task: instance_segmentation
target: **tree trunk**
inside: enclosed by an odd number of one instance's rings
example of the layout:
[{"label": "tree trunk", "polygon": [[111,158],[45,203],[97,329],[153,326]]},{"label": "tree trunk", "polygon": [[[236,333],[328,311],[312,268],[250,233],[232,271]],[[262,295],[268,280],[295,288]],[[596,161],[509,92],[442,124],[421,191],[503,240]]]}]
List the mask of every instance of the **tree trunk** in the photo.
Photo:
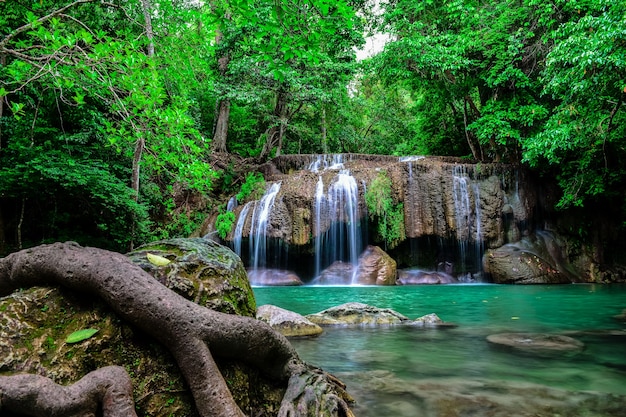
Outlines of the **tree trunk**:
[{"label": "tree trunk", "polygon": [[[5,97],[0,97],[0,152],[3,148],[2,127],[2,119],[4,112],[4,105]],[[4,53],[0,53],[0,67],[5,67],[6,63],[6,54]]]},{"label": "tree trunk", "polygon": [[[2,256],[6,251],[6,234],[5,227],[4,216],[2,208],[2,204],[0,204],[0,256]],[[1,197],[0,200],[1,202]]]},{"label": "tree trunk", "polygon": [[[336,416],[352,416],[342,384],[331,376],[308,366],[301,361],[287,339],[262,322],[253,318],[220,313],[194,303],[170,290],[123,255],[96,248],[82,247],[74,243],[56,243],[51,245],[44,245],[14,253],[0,260],[0,297],[19,289],[33,286],[60,285],[73,290],[98,296],[106,302],[120,317],[162,343],[173,355],[192,393],[198,413],[203,417],[243,417],[213,359],[213,354],[224,358],[241,360],[259,369],[272,379],[289,384],[278,415],[288,417],[309,416],[315,410],[327,410],[321,415]],[[5,404],[19,403],[20,392],[33,388],[25,385],[19,374],[10,381],[2,379],[2,383],[23,388],[19,392],[2,390],[1,412]],[[25,406],[40,407],[40,411],[29,415],[64,415],[45,412],[57,398],[53,396],[44,402]],[[117,417],[124,414],[105,414],[105,417]],[[17,409],[22,413],[27,409]]]},{"label": "tree trunk", "polygon": [[[227,141],[230,111],[230,100],[225,97],[221,97],[218,102],[217,105],[218,110],[215,125],[212,146],[213,152],[227,152]],[[230,62],[230,55],[227,50],[222,56],[218,58],[218,70],[222,79],[226,78],[229,64]],[[215,43],[216,45],[220,45],[223,40],[223,34],[219,28],[216,30]],[[230,15],[226,12],[225,20],[230,20]]]},{"label": "tree trunk", "polygon": [[144,18],[146,36],[148,40],[147,54],[149,57],[153,57],[155,53],[154,40],[154,34],[151,19],[151,13],[152,9],[151,4],[149,0],[141,0]]},{"label": "tree trunk", "polygon": [[266,132],[266,140],[260,155],[262,160],[268,157],[275,146],[277,147],[277,155],[280,155],[283,140],[284,128],[287,123],[287,93],[281,88],[277,93],[273,114],[274,123],[271,126]]},{"label": "tree trunk", "polygon": [[223,99],[219,101],[218,108],[217,119],[213,138],[212,147],[214,152],[227,152],[226,144],[227,142],[228,129],[230,109],[230,101],[227,99]]},{"label": "tree trunk", "polygon": [[327,140],[327,128],[326,111],[326,107],[324,103],[322,103],[321,116],[321,133],[322,151],[325,155],[326,154],[328,153]]},{"label": "tree trunk", "polygon": [[464,129],[467,142],[471,150],[473,156],[478,162],[483,160],[482,156],[479,151],[480,145],[475,144],[473,133],[469,131],[468,126],[469,125],[468,120],[467,98],[465,98],[464,101],[463,113],[464,125]]},{"label": "tree trunk", "polygon": [[135,146],[133,157],[132,165],[131,182],[131,187],[134,192],[133,195],[133,199],[137,202],[139,194],[140,178],[140,167],[142,156],[145,146],[145,139],[142,137],[136,141]]}]

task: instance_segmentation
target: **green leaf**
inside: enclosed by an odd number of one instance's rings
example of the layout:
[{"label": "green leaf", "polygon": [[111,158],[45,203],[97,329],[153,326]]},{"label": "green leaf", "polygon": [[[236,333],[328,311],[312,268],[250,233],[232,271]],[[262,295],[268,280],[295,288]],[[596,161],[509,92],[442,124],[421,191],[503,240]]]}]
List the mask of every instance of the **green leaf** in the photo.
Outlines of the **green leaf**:
[{"label": "green leaf", "polygon": [[150,254],[152,253],[147,253],[146,255],[149,262],[157,266],[163,266],[167,265],[172,262],[168,259],[164,257],[158,255]]},{"label": "green leaf", "polygon": [[89,328],[87,329],[82,329],[74,332],[67,336],[66,343],[72,344],[73,343],[77,343],[87,339],[91,337],[100,330],[98,329]]}]

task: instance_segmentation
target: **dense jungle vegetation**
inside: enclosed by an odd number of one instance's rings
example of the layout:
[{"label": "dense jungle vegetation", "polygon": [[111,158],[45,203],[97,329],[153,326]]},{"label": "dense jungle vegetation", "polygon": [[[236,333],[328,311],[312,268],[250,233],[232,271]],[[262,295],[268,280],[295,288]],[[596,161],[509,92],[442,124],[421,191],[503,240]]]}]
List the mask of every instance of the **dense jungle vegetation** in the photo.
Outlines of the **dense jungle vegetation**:
[{"label": "dense jungle vegetation", "polygon": [[[241,168],[279,154],[337,152],[452,155],[483,162],[498,161],[525,164],[547,178],[555,178],[562,190],[557,206],[564,211],[609,207],[616,219],[625,219],[626,102],[626,2],[610,0],[423,0],[205,0],[0,0],[0,254],[49,241],[67,240],[122,251],[151,239],[189,235],[224,195],[240,193],[247,183]],[[359,61],[355,55],[372,33],[383,33],[389,38],[381,53]]]}]

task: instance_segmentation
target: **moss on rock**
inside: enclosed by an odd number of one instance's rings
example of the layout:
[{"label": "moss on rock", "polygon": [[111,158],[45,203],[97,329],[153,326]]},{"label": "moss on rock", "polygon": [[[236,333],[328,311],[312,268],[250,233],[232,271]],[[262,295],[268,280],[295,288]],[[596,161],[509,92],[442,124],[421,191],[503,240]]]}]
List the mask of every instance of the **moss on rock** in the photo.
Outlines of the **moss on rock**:
[{"label": "moss on rock", "polygon": [[[100,300],[64,289],[35,287],[0,298],[0,376],[18,373],[34,373],[49,377],[59,384],[65,385],[75,382],[90,371],[109,365],[120,365],[127,369],[133,382],[137,413],[144,417],[198,416],[190,393],[175,361],[169,351],[142,332],[124,323]],[[256,308],[252,291],[240,259],[228,249],[204,239],[174,239],[143,246],[128,256],[159,280],[185,297],[203,305],[223,312],[254,316]],[[276,415],[285,390],[266,379],[256,370],[234,361],[223,361],[216,359],[237,403],[247,415],[264,416]],[[88,328],[99,329],[95,335],[77,343],[66,343],[67,336],[73,332]],[[153,253],[171,260],[168,265],[157,267],[146,259],[146,253]]]}]

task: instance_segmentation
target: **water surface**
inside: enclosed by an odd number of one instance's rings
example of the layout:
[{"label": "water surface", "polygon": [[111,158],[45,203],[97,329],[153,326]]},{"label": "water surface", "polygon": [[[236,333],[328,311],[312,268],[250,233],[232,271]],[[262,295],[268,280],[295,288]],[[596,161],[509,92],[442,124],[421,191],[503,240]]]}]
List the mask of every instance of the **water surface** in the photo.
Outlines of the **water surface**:
[{"label": "water surface", "polygon": [[[491,285],[448,285],[438,286],[359,287],[262,287],[254,289],[258,305],[273,304],[305,315],[347,302],[356,301],[384,308],[391,308],[413,319],[433,312],[445,321],[455,323],[459,327],[442,329],[421,329],[403,326],[388,327],[328,328],[319,338],[291,340],[302,358],[340,377],[357,400],[356,413],[361,417],[388,416],[412,417],[459,416],[626,416],[626,325],[613,317],[626,309],[626,285],[505,286]],[[584,351],[576,354],[540,355],[516,352],[495,347],[486,341],[487,335],[505,332],[536,332],[569,335],[585,343]]]}]

